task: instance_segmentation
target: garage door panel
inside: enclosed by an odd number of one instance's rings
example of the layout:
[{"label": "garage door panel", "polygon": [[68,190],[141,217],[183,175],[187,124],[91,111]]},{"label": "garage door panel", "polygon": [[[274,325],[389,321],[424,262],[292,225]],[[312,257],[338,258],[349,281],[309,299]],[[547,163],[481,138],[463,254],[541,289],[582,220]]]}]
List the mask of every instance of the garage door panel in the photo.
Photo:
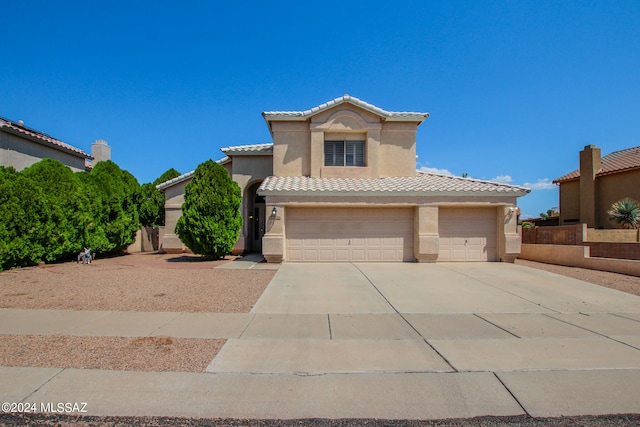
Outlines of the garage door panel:
[{"label": "garage door panel", "polygon": [[438,261],[497,261],[497,232],[496,209],[490,208],[441,208],[439,212],[439,223],[440,249]]},{"label": "garage door panel", "polygon": [[314,260],[325,261],[413,261],[413,209],[360,208],[313,209],[297,208],[288,208],[285,230],[287,250],[286,259],[290,261]]}]

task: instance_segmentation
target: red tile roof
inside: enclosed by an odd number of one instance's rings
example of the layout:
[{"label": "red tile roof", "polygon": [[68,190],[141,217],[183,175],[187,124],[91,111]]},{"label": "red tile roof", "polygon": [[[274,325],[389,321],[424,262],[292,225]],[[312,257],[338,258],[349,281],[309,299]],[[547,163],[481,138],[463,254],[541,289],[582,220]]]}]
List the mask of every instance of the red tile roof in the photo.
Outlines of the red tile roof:
[{"label": "red tile roof", "polygon": [[[640,146],[614,152],[602,157],[601,162],[601,169],[596,175],[596,177],[619,173],[640,168]],[[579,179],[581,170],[577,169],[553,181],[553,183],[558,183],[575,180]]]},{"label": "red tile roof", "polygon": [[28,139],[34,139],[46,145],[50,145],[54,148],[74,154],[87,159],[92,159],[92,156],[80,149],[56,139],[43,133],[29,128],[25,126],[20,122],[16,123],[0,117],[0,129],[5,130],[12,134],[25,137]]}]

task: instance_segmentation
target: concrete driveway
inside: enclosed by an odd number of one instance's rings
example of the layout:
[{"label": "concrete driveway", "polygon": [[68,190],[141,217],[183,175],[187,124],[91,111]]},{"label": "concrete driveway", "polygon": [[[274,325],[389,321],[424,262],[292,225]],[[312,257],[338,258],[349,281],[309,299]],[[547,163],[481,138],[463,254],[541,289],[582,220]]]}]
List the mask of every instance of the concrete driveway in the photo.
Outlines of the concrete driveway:
[{"label": "concrete driveway", "polygon": [[[510,415],[554,416],[587,414],[640,413],[640,297],[526,267],[500,263],[402,264],[284,264],[253,309],[253,317],[239,338],[229,340],[207,369],[220,374],[317,376],[343,398],[356,394],[360,403],[346,409],[345,416],[395,416],[389,405],[404,408],[406,416],[432,416],[434,398],[443,416]],[[314,416],[330,416],[329,412],[321,411]]]},{"label": "concrete driveway", "polygon": [[207,368],[208,373],[149,372],[11,367],[0,367],[0,394],[5,401],[42,402],[88,402],[89,415],[129,415],[252,418],[352,418],[431,419],[529,415],[535,417],[640,413],[640,297],[522,266],[502,263],[452,264],[401,264],[283,264],[250,313],[115,313],[0,310],[0,333],[54,333],[131,336],[152,334],[204,338],[230,338]]}]

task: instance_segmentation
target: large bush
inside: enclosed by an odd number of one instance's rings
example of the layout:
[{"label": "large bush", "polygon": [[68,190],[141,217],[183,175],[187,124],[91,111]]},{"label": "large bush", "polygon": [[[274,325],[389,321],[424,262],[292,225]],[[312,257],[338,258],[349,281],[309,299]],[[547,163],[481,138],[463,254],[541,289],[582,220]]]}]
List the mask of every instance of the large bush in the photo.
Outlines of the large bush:
[{"label": "large bush", "polygon": [[121,251],[134,242],[136,233],[140,226],[138,208],[140,200],[140,186],[136,179],[128,172],[121,169],[112,161],[103,161],[96,164],[86,180],[85,187],[95,199],[95,205],[91,220],[103,230],[97,230],[97,234],[106,237],[106,247],[98,248],[102,252],[116,252]]},{"label": "large bush", "polygon": [[42,261],[53,261],[72,258],[84,247],[89,247],[95,252],[101,253],[121,251],[134,241],[136,232],[139,227],[138,210],[140,188],[135,178],[112,162],[99,162],[90,174],[83,172],[72,173],[70,169],[57,160],[45,159],[17,173],[13,168],[0,167],[0,270],[16,266],[34,265]]},{"label": "large bush", "polygon": [[175,231],[185,245],[195,253],[212,258],[220,258],[231,252],[234,244],[238,238],[242,220],[240,211],[241,193],[239,186],[231,178],[224,168],[210,159],[198,166],[194,173],[192,180],[185,186],[185,199],[182,209],[183,214],[178,220]]},{"label": "large bush", "polygon": [[45,201],[42,189],[35,185],[28,179],[11,168],[0,168],[0,270],[14,266],[24,266],[38,262],[44,258],[51,225],[50,220],[50,210]]},{"label": "large bush", "polygon": [[172,168],[165,172],[152,183],[144,183],[141,187],[140,221],[143,227],[156,227],[163,226],[165,222],[165,208],[164,210],[165,197],[164,193],[160,191],[156,188],[157,185],[179,176],[181,174],[176,170]]}]

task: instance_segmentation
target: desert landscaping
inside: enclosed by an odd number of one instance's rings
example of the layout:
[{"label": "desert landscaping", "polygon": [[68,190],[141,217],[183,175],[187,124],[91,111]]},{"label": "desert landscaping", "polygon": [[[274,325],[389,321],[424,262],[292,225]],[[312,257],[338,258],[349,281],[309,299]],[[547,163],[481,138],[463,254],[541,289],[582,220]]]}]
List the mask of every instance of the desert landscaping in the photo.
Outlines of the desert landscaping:
[{"label": "desert landscaping", "polygon": [[[0,308],[51,310],[82,310],[105,311],[234,313],[248,313],[260,296],[275,273],[271,270],[248,270],[215,268],[233,261],[235,257],[217,261],[208,261],[192,255],[136,254],[97,260],[88,266],[72,262],[11,270],[0,273]],[[0,335],[0,345],[4,350],[0,356],[0,365],[166,372],[202,372],[224,344],[225,339],[207,339],[164,337],[110,337],[55,335]],[[517,260],[518,265],[539,268],[640,296],[640,278],[610,273]]]}]

